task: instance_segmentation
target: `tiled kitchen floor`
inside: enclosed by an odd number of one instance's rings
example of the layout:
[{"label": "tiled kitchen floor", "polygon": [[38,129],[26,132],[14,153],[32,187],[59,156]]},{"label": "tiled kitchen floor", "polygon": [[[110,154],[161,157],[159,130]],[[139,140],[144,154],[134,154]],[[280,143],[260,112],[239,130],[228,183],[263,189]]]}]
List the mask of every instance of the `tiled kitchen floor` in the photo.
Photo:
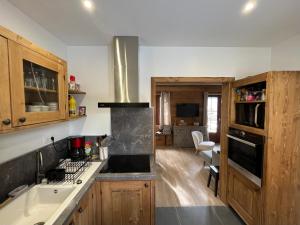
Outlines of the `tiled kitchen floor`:
[{"label": "tiled kitchen floor", "polygon": [[241,220],[232,210],[225,206],[194,206],[192,207],[160,207],[156,209],[156,225],[245,225]]}]

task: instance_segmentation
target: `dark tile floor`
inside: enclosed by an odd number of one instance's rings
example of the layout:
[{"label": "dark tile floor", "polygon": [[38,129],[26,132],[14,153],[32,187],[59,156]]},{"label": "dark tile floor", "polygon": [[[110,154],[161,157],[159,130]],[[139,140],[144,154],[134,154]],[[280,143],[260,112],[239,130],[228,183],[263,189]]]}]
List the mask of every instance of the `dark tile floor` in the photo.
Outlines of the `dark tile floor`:
[{"label": "dark tile floor", "polygon": [[162,207],[156,208],[156,225],[244,225],[240,218],[229,208],[224,206],[196,206],[192,207]]}]

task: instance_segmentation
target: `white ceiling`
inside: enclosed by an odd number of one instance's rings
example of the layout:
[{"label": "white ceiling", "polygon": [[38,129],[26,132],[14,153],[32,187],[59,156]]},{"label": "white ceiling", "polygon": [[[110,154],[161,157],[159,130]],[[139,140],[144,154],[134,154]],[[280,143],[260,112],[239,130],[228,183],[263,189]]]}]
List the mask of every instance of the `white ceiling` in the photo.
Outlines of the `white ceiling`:
[{"label": "white ceiling", "polygon": [[68,45],[99,45],[110,44],[113,35],[138,35],[142,45],[157,46],[260,46],[266,47],[271,46],[300,32],[300,0],[258,0],[257,7],[253,12],[247,15],[242,14],[242,9],[247,0],[93,0],[95,4],[95,10],[92,14],[83,8],[80,0],[8,0],[14,5]]}]

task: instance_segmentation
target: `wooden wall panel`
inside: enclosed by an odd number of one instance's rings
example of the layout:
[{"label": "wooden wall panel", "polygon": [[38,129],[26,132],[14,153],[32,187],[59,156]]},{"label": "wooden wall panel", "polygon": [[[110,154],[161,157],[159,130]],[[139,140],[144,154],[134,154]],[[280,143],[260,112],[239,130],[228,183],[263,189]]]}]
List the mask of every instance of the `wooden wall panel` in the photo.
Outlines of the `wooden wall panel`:
[{"label": "wooden wall panel", "polygon": [[[191,85],[186,86],[184,85],[177,86],[171,85],[159,85],[161,86],[157,86],[156,95],[161,95],[159,94],[163,91],[172,93],[171,94],[171,123],[173,124],[176,123],[177,125],[182,118],[188,125],[193,125],[193,122],[199,122],[201,126],[202,124],[203,126],[203,105],[204,92],[207,92],[215,94],[216,93],[221,93],[222,86],[220,85],[203,85],[199,86]],[[200,104],[199,109],[199,117],[195,117],[185,118],[176,117],[176,104],[180,104],[181,103],[193,103]],[[159,115],[159,107],[156,107],[156,115]],[[156,124],[158,124],[158,120],[156,120]]]},{"label": "wooden wall panel", "polygon": [[300,72],[273,72],[269,74],[268,78],[269,114],[268,147],[265,163],[265,167],[264,208],[264,225],[300,225],[300,220],[299,216],[300,198],[299,190],[300,184],[300,177],[299,173],[300,161],[300,119],[299,115],[300,109]]},{"label": "wooden wall panel", "polygon": [[229,122],[230,113],[230,109],[229,104],[230,106],[231,83],[226,83],[222,85],[222,90],[221,111],[221,128],[220,145],[221,149],[220,158],[220,196],[221,200],[225,203],[227,203],[227,193],[228,171],[228,140],[226,136],[228,132]]}]

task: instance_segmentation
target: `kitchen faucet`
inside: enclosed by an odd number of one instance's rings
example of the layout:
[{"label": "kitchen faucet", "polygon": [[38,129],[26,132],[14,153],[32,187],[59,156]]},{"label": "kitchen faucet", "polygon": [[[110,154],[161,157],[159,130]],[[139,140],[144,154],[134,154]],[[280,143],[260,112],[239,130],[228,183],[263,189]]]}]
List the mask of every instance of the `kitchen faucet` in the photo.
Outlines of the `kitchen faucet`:
[{"label": "kitchen faucet", "polygon": [[43,178],[45,178],[44,169],[44,165],[42,152],[41,151],[37,151],[37,165],[36,180],[36,184],[40,184]]}]

